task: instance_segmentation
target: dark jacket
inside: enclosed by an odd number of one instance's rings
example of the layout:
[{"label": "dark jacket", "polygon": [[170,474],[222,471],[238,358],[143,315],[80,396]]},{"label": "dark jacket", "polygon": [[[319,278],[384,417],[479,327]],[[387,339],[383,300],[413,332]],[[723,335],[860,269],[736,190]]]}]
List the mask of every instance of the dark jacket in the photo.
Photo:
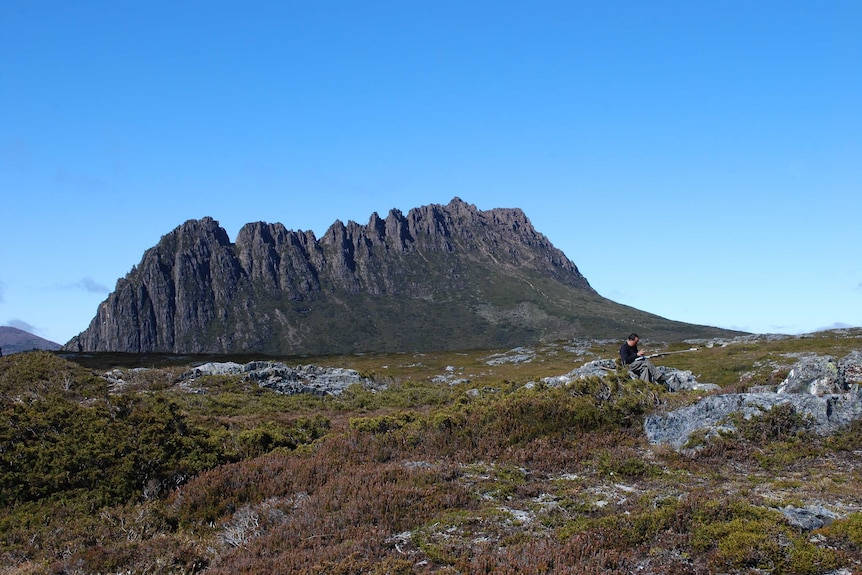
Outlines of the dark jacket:
[{"label": "dark jacket", "polygon": [[637,345],[633,346],[629,346],[628,343],[624,343],[620,349],[620,356],[623,363],[625,365],[631,364],[633,362],[638,358],[638,350]]}]

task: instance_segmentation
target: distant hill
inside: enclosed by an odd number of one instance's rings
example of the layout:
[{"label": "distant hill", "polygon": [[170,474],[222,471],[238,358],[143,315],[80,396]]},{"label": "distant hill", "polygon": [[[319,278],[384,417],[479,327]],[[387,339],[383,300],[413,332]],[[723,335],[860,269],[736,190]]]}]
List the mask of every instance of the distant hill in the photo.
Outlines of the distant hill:
[{"label": "distant hill", "polygon": [[57,350],[61,348],[61,345],[45,339],[20,329],[8,326],[0,326],[0,347],[3,355],[8,355],[19,352],[37,350]]},{"label": "distant hill", "polygon": [[189,220],[159,240],[99,307],[89,327],[66,345],[65,350],[127,352],[317,354],[380,351],[422,351],[513,346],[572,337],[620,338],[635,329],[653,341],[734,335],[740,333],[674,321],[610,301],[597,293],[571,261],[535,228],[520,209],[481,210],[455,197],[448,205],[430,205],[410,210],[407,215],[392,209],[384,220],[372,213],[367,225],[335,221],[319,241],[311,231],[289,231],[282,224],[246,223],[233,243],[214,219]]}]

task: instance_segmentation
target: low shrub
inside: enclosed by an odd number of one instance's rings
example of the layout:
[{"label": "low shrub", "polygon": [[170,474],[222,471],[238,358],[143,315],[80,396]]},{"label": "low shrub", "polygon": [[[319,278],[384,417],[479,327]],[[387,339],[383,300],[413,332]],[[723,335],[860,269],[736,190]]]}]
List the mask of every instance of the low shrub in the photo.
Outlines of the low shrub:
[{"label": "low shrub", "polygon": [[823,531],[829,535],[844,540],[858,547],[862,547],[862,513],[853,513],[844,518],[836,520]]},{"label": "low shrub", "polygon": [[382,409],[408,409],[426,406],[439,406],[452,402],[458,391],[449,386],[425,381],[417,381],[407,380],[392,383],[383,389],[379,390],[371,390],[357,384],[349,387],[333,402],[335,407],[346,410],[364,412]]},{"label": "low shrub", "polygon": [[122,503],[134,496],[141,496],[146,488],[152,492],[178,484],[201,470],[213,467],[220,461],[216,447],[208,441],[206,433],[189,426],[175,404],[163,398],[147,396],[115,397],[108,401],[84,406],[56,394],[45,399],[26,403],[5,403],[0,414],[0,439],[5,447],[0,450],[0,505],[11,505],[79,491],[87,492],[96,506]]},{"label": "low shrub", "polygon": [[312,417],[301,417],[289,423],[279,423],[269,420],[265,420],[254,426],[238,432],[235,438],[238,459],[246,459],[259,456],[279,448],[291,450],[295,449],[302,445],[308,444],[324,436],[329,431],[330,423],[328,419],[320,415]]},{"label": "low shrub", "polygon": [[50,352],[44,351],[35,351],[0,357],[0,397],[9,400],[24,400],[42,398],[49,395],[60,395],[71,400],[76,400],[106,397],[108,388],[106,381],[74,363],[63,359]]},{"label": "low shrub", "polygon": [[810,418],[796,411],[791,403],[782,403],[774,406],[760,415],[749,418],[738,417],[734,419],[739,435],[746,440],[764,446],[770,442],[800,437],[810,430],[813,424]]},{"label": "low shrub", "polygon": [[824,444],[830,449],[838,451],[848,451],[850,452],[862,450],[862,418],[854,421],[847,427],[826,438]]},{"label": "low shrub", "polygon": [[730,501],[716,500],[705,502],[701,501],[700,508],[691,512],[691,546],[696,553],[706,553],[710,567],[716,571],[747,569],[764,569],[776,574],[787,574],[814,575],[839,566],[839,558],[836,552],[813,545],[807,538],[792,530],[777,510],[747,504],[741,501]]},{"label": "low shrub", "polygon": [[356,431],[379,434],[400,429],[417,420],[416,414],[412,412],[400,412],[395,414],[383,415],[375,417],[354,418],[349,421],[350,428]]}]

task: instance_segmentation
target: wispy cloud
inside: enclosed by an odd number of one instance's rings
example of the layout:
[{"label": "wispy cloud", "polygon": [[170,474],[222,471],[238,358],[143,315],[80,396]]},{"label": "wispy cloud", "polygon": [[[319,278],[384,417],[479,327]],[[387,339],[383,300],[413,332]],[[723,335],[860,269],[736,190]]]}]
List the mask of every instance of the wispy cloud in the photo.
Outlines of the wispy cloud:
[{"label": "wispy cloud", "polygon": [[1,304],[4,300],[4,296],[6,288],[6,284],[4,282],[0,281],[0,302]]},{"label": "wispy cloud", "polygon": [[842,322],[836,322],[831,325],[818,328],[813,331],[825,331],[837,329],[843,329],[856,327],[854,325]]},{"label": "wispy cloud", "polygon": [[110,292],[109,288],[89,277],[84,277],[79,281],[62,286],[64,289],[81,290],[91,293],[96,293],[105,294]]},{"label": "wispy cloud", "polygon": [[7,322],[7,326],[16,328],[30,333],[34,333],[37,331],[37,327],[22,320],[14,319]]},{"label": "wispy cloud", "polygon": [[109,293],[110,291],[108,287],[103,285],[88,277],[84,277],[80,282],[79,282],[82,288],[91,293]]}]

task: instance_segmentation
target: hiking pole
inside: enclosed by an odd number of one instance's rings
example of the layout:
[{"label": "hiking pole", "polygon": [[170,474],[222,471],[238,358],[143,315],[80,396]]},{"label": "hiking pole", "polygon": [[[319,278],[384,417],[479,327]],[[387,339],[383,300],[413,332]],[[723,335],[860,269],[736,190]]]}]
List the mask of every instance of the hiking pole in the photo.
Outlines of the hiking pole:
[{"label": "hiking pole", "polygon": [[644,357],[649,358],[659,357],[672,354],[681,353],[685,353],[695,351],[697,351],[701,348],[693,347],[692,348],[684,350],[673,351],[661,352],[653,354],[647,355]]}]

